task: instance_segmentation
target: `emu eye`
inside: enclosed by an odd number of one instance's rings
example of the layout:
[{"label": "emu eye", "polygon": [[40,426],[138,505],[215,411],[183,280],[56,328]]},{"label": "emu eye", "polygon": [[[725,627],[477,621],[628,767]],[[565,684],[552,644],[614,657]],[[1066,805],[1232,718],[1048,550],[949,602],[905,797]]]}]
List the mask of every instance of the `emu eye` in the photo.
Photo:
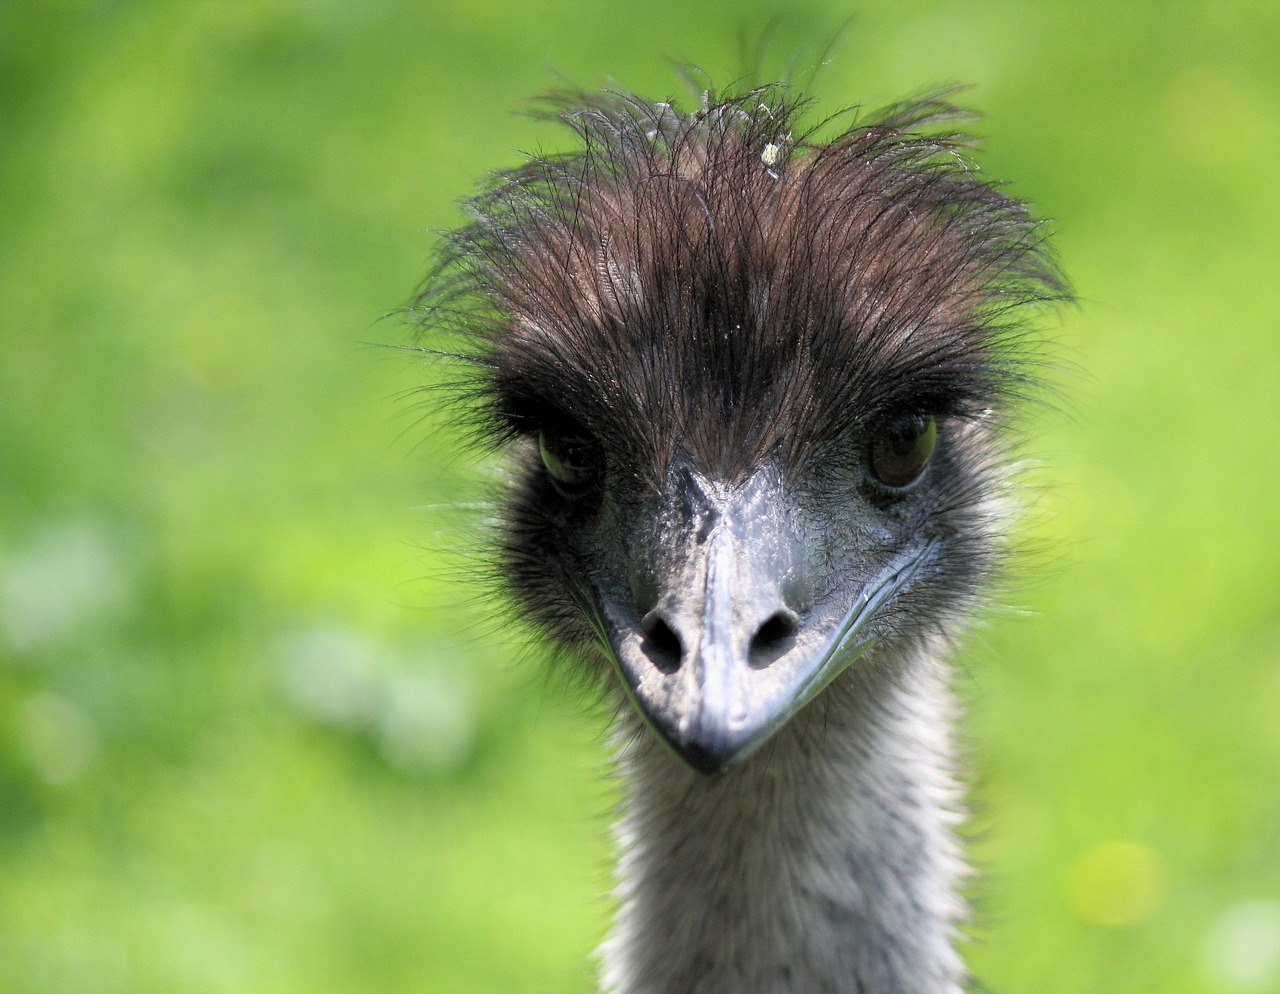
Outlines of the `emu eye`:
[{"label": "emu eye", "polygon": [[873,475],[883,485],[897,489],[905,488],[918,479],[927,465],[935,449],[937,433],[935,419],[915,415],[893,423],[873,440],[870,451],[870,463]]},{"label": "emu eye", "polygon": [[582,431],[557,431],[544,428],[539,433],[539,449],[542,462],[554,485],[564,494],[571,497],[579,496],[590,490],[600,475],[601,462],[599,452],[593,439]]}]

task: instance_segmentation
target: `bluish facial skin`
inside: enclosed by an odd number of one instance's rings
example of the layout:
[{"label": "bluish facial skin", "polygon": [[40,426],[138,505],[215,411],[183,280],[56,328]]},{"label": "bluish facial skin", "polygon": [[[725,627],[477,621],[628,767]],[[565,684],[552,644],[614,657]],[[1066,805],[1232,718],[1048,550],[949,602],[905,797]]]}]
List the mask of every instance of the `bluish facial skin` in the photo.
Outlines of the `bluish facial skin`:
[{"label": "bluish facial skin", "polygon": [[[686,455],[671,461],[663,487],[646,491],[604,478],[591,518],[592,545],[611,543],[621,552],[585,569],[597,636],[629,699],[654,733],[684,762],[703,773],[718,773],[745,759],[879,638],[887,610],[937,554],[940,541],[895,507],[925,474],[937,433],[929,420],[913,448],[902,432],[869,445],[866,466],[873,477],[887,476],[897,487],[874,481],[875,500],[853,481],[842,482],[838,511],[788,480],[782,468],[769,462],[745,478],[727,485],[700,471]],[[561,451],[580,452],[576,445],[542,442],[541,455],[548,472],[576,489],[584,485],[583,461],[556,460]]]}]

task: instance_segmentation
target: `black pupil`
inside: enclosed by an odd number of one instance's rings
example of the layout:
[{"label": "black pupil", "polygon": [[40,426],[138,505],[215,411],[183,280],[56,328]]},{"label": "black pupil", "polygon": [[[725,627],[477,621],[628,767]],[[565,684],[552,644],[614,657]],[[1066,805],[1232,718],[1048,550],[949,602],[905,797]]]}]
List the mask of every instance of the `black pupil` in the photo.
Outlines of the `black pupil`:
[{"label": "black pupil", "polygon": [[909,423],[896,426],[890,434],[888,439],[891,452],[894,456],[903,457],[911,455],[924,432],[924,424],[922,419],[915,419]]},{"label": "black pupil", "polygon": [[561,439],[555,446],[556,455],[566,470],[576,472],[588,469],[590,464],[590,446],[582,439],[576,438]]}]

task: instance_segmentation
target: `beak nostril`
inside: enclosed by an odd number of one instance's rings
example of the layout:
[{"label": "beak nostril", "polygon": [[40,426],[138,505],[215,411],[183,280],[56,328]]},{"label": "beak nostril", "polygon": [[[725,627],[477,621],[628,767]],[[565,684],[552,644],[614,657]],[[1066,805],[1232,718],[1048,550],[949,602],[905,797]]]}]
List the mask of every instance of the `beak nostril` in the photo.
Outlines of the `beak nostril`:
[{"label": "beak nostril", "polygon": [[749,653],[749,663],[753,668],[762,669],[770,665],[794,645],[798,619],[794,612],[779,610],[772,615],[760,626],[751,642]]},{"label": "beak nostril", "polygon": [[656,611],[650,611],[641,622],[641,629],[645,636],[642,646],[643,650],[652,663],[663,673],[668,674],[676,672],[681,666],[684,650],[683,645],[678,635]]}]

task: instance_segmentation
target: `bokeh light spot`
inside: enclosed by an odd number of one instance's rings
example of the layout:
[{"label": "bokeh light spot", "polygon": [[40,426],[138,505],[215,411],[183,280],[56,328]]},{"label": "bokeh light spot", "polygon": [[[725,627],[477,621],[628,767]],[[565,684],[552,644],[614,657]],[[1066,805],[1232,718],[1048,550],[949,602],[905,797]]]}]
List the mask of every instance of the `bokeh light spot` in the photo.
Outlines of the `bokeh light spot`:
[{"label": "bokeh light spot", "polygon": [[1271,991],[1280,986],[1280,900],[1259,900],[1238,904],[1223,912],[1211,925],[1205,937],[1204,954],[1205,969],[1215,984],[1237,991]]},{"label": "bokeh light spot", "polygon": [[1070,868],[1066,881],[1067,894],[1072,912],[1083,921],[1109,928],[1129,928],[1149,918],[1159,905],[1165,893],[1166,870],[1158,854],[1149,847],[1135,842],[1114,840],[1099,844],[1085,851]]},{"label": "bokeh light spot", "polygon": [[90,716],[78,705],[56,694],[41,691],[23,701],[18,714],[18,727],[24,747],[32,764],[43,779],[54,785],[64,785],[79,779],[93,763],[99,752],[98,733]]}]

